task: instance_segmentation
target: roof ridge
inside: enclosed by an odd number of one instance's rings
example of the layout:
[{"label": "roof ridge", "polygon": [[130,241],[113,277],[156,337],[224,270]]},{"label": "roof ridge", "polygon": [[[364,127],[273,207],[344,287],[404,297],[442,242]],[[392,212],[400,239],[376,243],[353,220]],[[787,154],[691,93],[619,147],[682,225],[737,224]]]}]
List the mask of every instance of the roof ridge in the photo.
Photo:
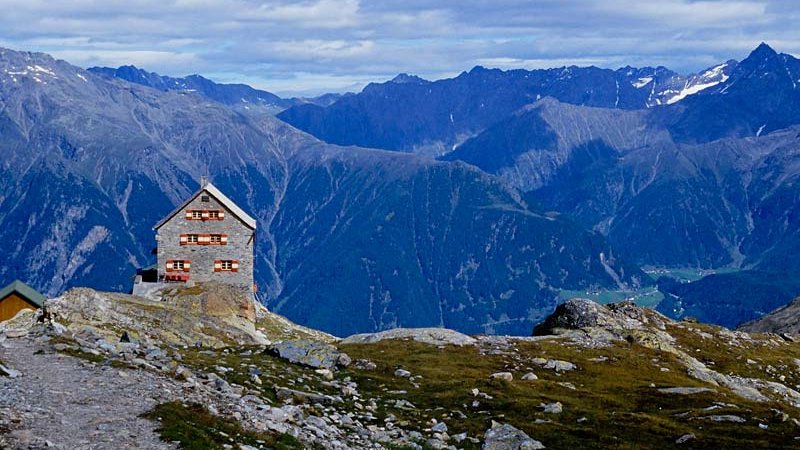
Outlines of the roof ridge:
[{"label": "roof ridge", "polygon": [[206,184],[201,185],[200,188],[154,226],[153,229],[157,230],[159,228],[177,214],[188,204],[199,196],[204,191],[215,197],[221,203],[230,210],[232,214],[236,216],[249,227],[255,230],[257,225],[256,220],[249,215],[219,189],[210,182],[206,182]]},{"label": "roof ridge", "polygon": [[17,292],[34,304],[39,307],[42,307],[45,300],[47,300],[47,297],[25,283],[18,279],[16,279],[1,289],[0,290],[0,299],[7,296],[13,292]]}]

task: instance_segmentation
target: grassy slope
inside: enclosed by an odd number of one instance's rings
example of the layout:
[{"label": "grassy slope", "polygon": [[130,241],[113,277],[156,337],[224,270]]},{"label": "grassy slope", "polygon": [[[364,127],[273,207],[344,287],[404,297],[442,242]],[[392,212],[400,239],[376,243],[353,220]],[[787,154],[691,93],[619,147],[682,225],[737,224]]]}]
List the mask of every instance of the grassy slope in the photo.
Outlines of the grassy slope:
[{"label": "grassy slope", "polygon": [[[507,349],[499,348],[497,354],[488,354],[472,346],[439,348],[409,341],[386,341],[374,344],[344,345],[342,349],[355,358],[367,358],[378,364],[375,371],[348,369],[337,373],[339,380],[349,377],[358,383],[363,403],[376,398],[378,405],[378,425],[391,413],[403,427],[421,430],[429,428],[431,419],[445,420],[451,435],[466,431],[470,436],[481,437],[493,419],[514,424],[552,449],[589,448],[671,448],[678,437],[689,432],[698,437],[680,448],[795,448],[800,430],[791,420],[781,421],[774,410],[784,411],[793,417],[798,417],[798,410],[777,402],[759,403],[745,400],[718,386],[714,392],[686,395],[659,393],[657,387],[711,387],[686,375],[686,369],[671,355],[634,344],[622,343],[610,348],[591,349],[581,348],[560,339],[546,339],[531,342],[521,341]],[[722,372],[778,380],[779,373],[792,375],[784,381],[790,386],[800,383],[800,368],[793,365],[793,358],[800,358],[800,345],[765,340],[728,346],[716,335],[718,328],[692,324],[677,324],[668,326],[679,346]],[[272,386],[281,385],[302,390],[333,394],[338,393],[309,370],[261,353],[241,357],[241,349],[231,349],[218,355],[203,354],[190,349],[183,360],[196,368],[209,368],[220,364],[235,369],[223,375],[230,381],[261,391],[268,401],[276,402]],[[540,368],[530,361],[535,357],[562,359],[578,364],[578,370],[561,374]],[[733,414],[747,419],[744,424],[710,422],[698,416]],[[556,415],[543,413],[540,403],[562,402],[565,412]],[[502,370],[514,371],[515,379],[511,382],[489,380],[490,374]],[[258,387],[247,378],[249,367],[260,367],[264,383]],[[422,378],[409,379],[394,377],[394,371],[401,367]],[[342,411],[358,412],[354,401],[347,398],[345,403],[337,406]],[[412,409],[394,406],[397,399],[406,399],[417,407]],[[528,371],[536,372],[540,380],[522,381],[521,376]],[[475,388],[490,395],[492,399],[475,398],[470,391]],[[780,369],[772,375],[766,372],[768,365]],[[467,448],[479,448],[466,442],[459,444]],[[609,358],[603,362],[591,361],[599,357]]]},{"label": "grassy slope", "polygon": [[[652,387],[693,386],[708,386],[687,376],[684,369],[672,358],[653,350],[627,344],[608,349],[583,350],[569,349],[551,341],[535,343],[519,343],[519,355],[480,357],[474,348],[442,349],[416,344],[381,343],[376,346],[348,346],[344,349],[356,357],[371,357],[379,366],[375,373],[352,373],[362,387],[374,392],[408,389],[407,398],[418,407],[417,411],[390,410],[396,415],[421,424],[431,417],[444,418],[453,433],[466,431],[472,436],[481,436],[492,419],[508,422],[522,429],[552,449],[591,448],[666,448],[684,433],[694,433],[703,445],[721,448],[776,448],[793,446],[792,438],[798,431],[793,424],[772,424],[767,432],[758,428],[757,422],[770,423],[774,414],[767,405],[744,401],[723,389],[718,389],[718,393],[706,393],[687,396],[662,394]],[[737,414],[749,419],[747,424],[710,424],[675,415],[689,412],[689,418],[702,409],[713,405],[716,400],[736,405],[715,410],[714,414]],[[537,369],[525,361],[531,356],[566,359],[577,364],[580,370],[559,375],[551,371]],[[488,376],[495,371],[516,369],[517,378],[532,367],[541,379],[534,381],[515,380],[509,383],[490,381]],[[398,365],[422,376],[419,389],[392,374]],[[565,406],[561,415],[544,414],[538,405],[557,401]],[[470,407],[474,398],[469,392],[473,387],[487,393],[494,399],[482,401],[478,408]],[[607,362],[591,362],[597,356],[609,357]],[[456,410],[464,412],[469,418],[458,420]],[[549,420],[553,423],[535,424],[536,419]],[[572,383],[576,390],[560,384],[564,382]],[[669,372],[661,372],[661,367],[669,368]]]}]

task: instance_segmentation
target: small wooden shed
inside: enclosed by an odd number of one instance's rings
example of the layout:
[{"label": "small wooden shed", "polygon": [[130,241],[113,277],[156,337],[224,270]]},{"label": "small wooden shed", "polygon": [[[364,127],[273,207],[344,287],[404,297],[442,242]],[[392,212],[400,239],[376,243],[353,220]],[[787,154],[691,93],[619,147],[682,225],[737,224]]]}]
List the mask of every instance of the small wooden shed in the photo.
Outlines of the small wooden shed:
[{"label": "small wooden shed", "polygon": [[24,309],[28,309],[35,310],[41,308],[46,298],[46,297],[34,289],[19,280],[16,280],[0,290],[0,322],[13,318],[18,313]]}]

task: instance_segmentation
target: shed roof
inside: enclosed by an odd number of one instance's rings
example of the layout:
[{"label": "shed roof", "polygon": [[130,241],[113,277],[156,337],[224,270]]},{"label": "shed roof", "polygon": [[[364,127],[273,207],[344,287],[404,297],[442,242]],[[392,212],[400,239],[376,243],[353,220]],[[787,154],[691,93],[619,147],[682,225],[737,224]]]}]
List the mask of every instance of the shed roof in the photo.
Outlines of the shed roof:
[{"label": "shed roof", "polygon": [[45,296],[26,284],[19,280],[15,280],[0,290],[0,300],[8,296],[13,293],[16,293],[23,297],[38,307],[42,307],[46,298]]},{"label": "shed roof", "polygon": [[219,189],[209,182],[204,181],[199,190],[191,196],[163,219],[154,226],[155,231],[163,225],[182,210],[192,201],[204,192],[206,192],[230,210],[230,212],[252,229],[256,230],[256,220],[246,213],[230,199],[222,193]]}]

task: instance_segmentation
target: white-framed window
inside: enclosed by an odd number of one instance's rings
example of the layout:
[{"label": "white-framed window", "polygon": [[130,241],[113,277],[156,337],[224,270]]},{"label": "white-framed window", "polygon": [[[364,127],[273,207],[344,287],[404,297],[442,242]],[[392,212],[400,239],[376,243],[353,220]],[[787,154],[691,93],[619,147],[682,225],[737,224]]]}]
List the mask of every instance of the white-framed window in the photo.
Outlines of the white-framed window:
[{"label": "white-framed window", "polygon": [[238,260],[214,260],[214,272],[238,272],[239,268],[239,264]]},{"label": "white-framed window", "polygon": [[190,244],[197,244],[199,240],[199,235],[197,234],[188,234],[187,237],[187,242]]},{"label": "white-framed window", "polygon": [[220,217],[220,212],[217,210],[210,210],[209,213],[209,218],[211,219],[218,220]]},{"label": "white-framed window", "polygon": [[192,220],[198,220],[202,219],[202,211],[200,210],[195,210],[191,211]]},{"label": "white-framed window", "polygon": [[172,262],[172,266],[173,270],[180,271],[184,270],[185,266],[185,264],[184,260],[173,260]]}]

